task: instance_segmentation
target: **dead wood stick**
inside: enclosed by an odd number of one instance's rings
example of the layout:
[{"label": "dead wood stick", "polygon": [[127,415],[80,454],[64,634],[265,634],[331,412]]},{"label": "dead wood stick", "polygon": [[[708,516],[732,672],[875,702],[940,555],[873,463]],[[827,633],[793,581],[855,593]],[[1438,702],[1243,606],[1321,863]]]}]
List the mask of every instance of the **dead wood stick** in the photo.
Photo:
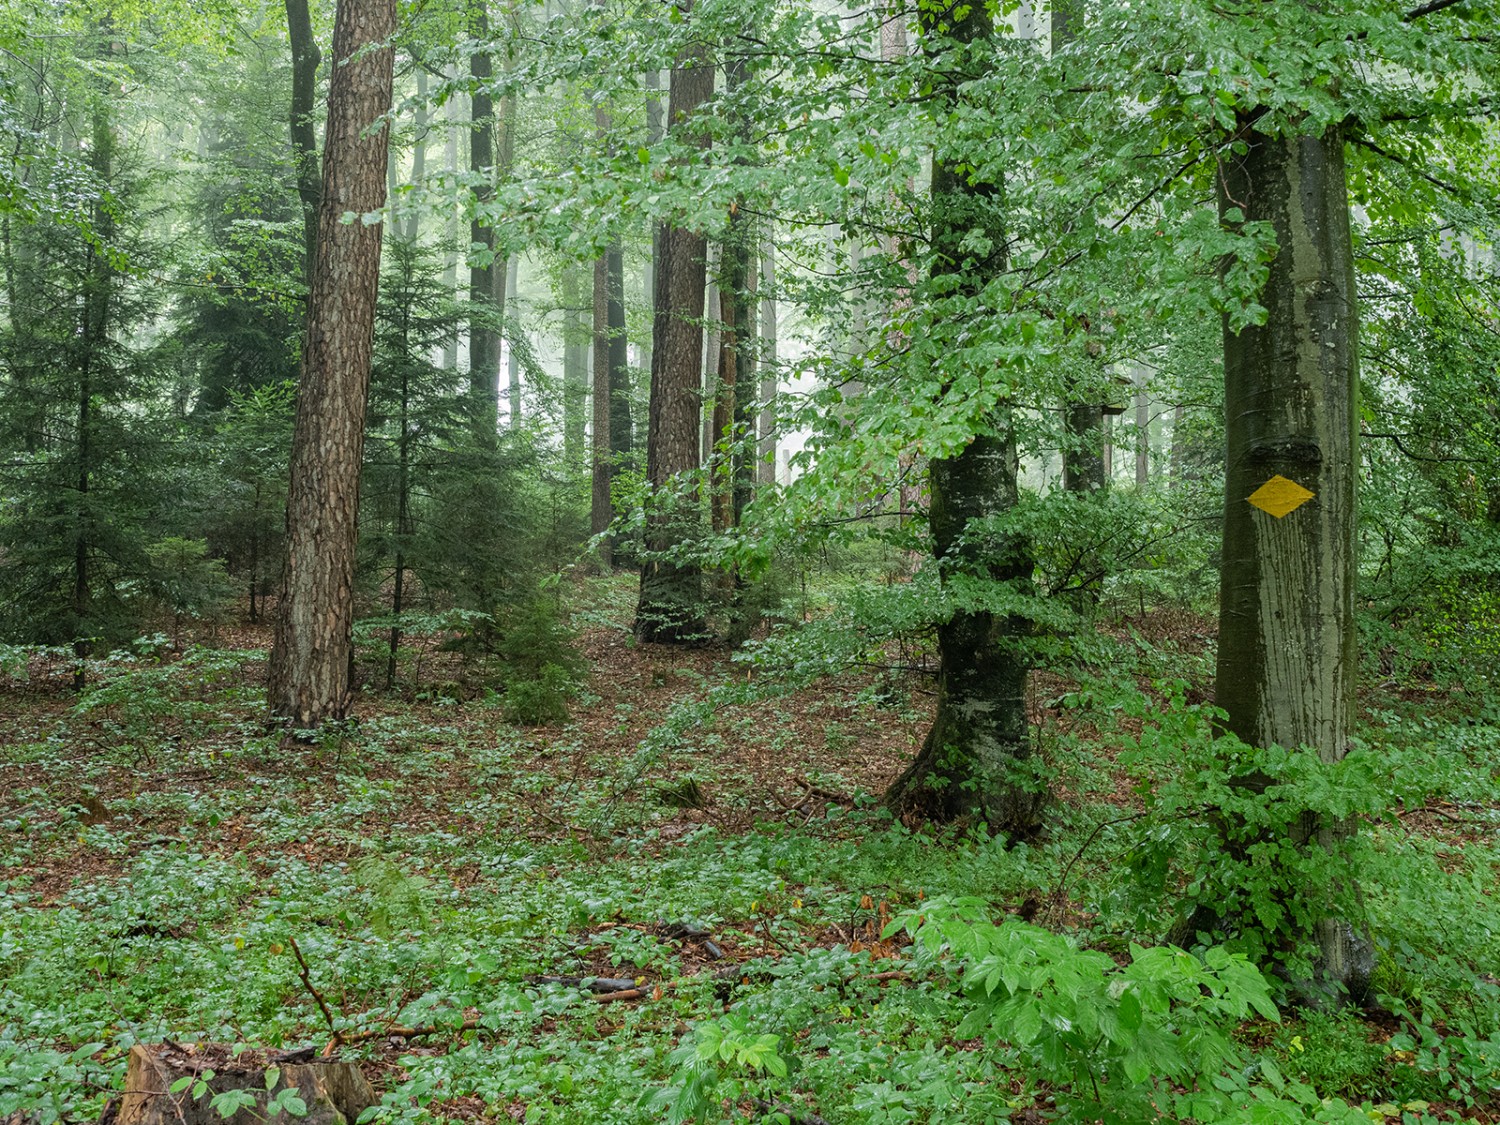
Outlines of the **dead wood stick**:
[{"label": "dead wood stick", "polygon": [[852,803],[853,799],[843,794],[815,785],[804,777],[799,776],[794,779],[809,792],[811,796],[821,797],[842,804]]},{"label": "dead wood stick", "polygon": [[480,1018],[470,1018],[457,1025],[425,1025],[413,1027],[395,1025],[382,1028],[355,1032],[335,1033],[335,1041],[347,1044],[361,1043],[383,1038],[414,1038],[446,1032],[459,1032],[480,1029],[481,1023]]},{"label": "dead wood stick", "polygon": [[305,988],[315,1001],[323,1016],[333,1036],[323,1054],[328,1055],[338,1048],[341,1041],[341,1033],[336,1029],[333,1016],[324,998],[311,981],[309,965],[300,950],[295,938],[289,936],[288,941],[299,967],[299,976]]},{"label": "dead wood stick", "polygon": [[597,1003],[641,999],[647,995],[646,990],[639,988],[594,994],[590,998]]},{"label": "dead wood stick", "polygon": [[539,975],[527,978],[531,983],[546,984],[559,984],[575,987],[587,987],[594,993],[616,993],[638,988],[637,982],[632,979],[618,978]]}]

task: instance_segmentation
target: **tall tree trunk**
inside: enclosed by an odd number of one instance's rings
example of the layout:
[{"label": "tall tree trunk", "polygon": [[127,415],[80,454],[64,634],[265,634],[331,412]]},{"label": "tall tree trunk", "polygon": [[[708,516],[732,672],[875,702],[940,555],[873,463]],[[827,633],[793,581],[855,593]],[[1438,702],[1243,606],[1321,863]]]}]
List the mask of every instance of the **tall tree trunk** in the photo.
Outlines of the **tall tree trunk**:
[{"label": "tall tree trunk", "polygon": [[[647,91],[646,104],[647,145],[655,145],[664,135],[663,104],[660,94],[660,72],[654,69],[646,71],[643,77],[643,84]],[[644,265],[642,277],[644,300],[654,301],[656,272],[660,250],[659,231],[653,228],[651,252]],[[653,369],[653,340],[649,334],[642,345],[640,359],[642,369],[649,374]]]},{"label": "tall tree trunk", "polygon": [[[635,627],[637,639],[649,642],[681,642],[701,638],[704,628],[700,570],[695,564],[669,556],[696,533],[699,517],[692,503],[673,503],[665,494],[674,475],[694,470],[698,465],[701,398],[702,328],[706,274],[706,239],[696,232],[663,224],[656,234],[658,258],[655,281],[652,367],[647,446],[647,481],[652,493],[646,528],[647,558],[643,564]],[[707,51],[702,45],[687,49],[672,71],[668,113],[672,126],[682,128],[713,93],[714,71]],[[709,135],[699,132],[695,138],[699,148],[708,148]]]},{"label": "tall tree trunk", "polygon": [[[470,222],[471,252],[479,256],[481,263],[470,265],[469,380],[476,434],[487,444],[494,441],[498,417],[498,390],[500,342],[496,291],[493,229],[477,212]],[[495,175],[494,116],[493,100],[488,85],[493,76],[492,59],[487,47],[479,47],[470,57],[470,75],[475,83],[471,96],[470,146],[470,172],[476,178],[475,203],[481,210],[493,197],[493,183]],[[485,44],[489,37],[488,0],[468,0],[469,33],[476,42]],[[500,262],[498,271],[503,281],[504,263]]]},{"label": "tall tree trunk", "polygon": [[607,324],[609,336],[608,360],[609,376],[609,426],[611,458],[611,480],[617,474],[626,457],[634,450],[631,401],[631,371],[628,360],[624,295],[624,271],[623,248],[617,244],[609,248],[606,255],[607,279]]},{"label": "tall tree trunk", "polygon": [[[427,71],[419,68],[416,75],[417,87],[417,105],[415,113],[415,132],[413,146],[411,181],[413,185],[421,185],[425,178],[426,155],[428,146],[429,113],[426,102],[428,91]],[[405,217],[400,233],[404,240],[415,245],[420,233],[420,208],[412,206]]]},{"label": "tall tree trunk", "polygon": [[[1071,492],[1090,493],[1107,487],[1108,477],[1104,447],[1104,404],[1100,402],[1082,402],[1078,398],[1099,397],[1097,393],[1075,384],[1069,390],[1069,399],[1064,408],[1065,447],[1063,453],[1063,473],[1064,489]],[[1051,49],[1054,54],[1063,50],[1070,44],[1080,28],[1083,16],[1081,0],[1054,0],[1051,10]]]},{"label": "tall tree trunk", "polygon": [[[444,239],[447,244],[443,276],[444,290],[450,299],[457,300],[459,286],[457,245],[460,241],[461,221],[456,207],[449,210],[443,225]],[[444,154],[444,165],[447,172],[456,174],[458,170],[458,142],[459,128],[458,103],[461,99],[457,95],[445,107],[447,127]],[[443,348],[442,365],[445,370],[454,371],[458,365],[459,330],[455,326],[444,341]]]},{"label": "tall tree trunk", "polygon": [[1138,388],[1135,395],[1135,406],[1137,438],[1135,469],[1135,480],[1138,488],[1143,489],[1149,484],[1151,451],[1150,416],[1150,399],[1146,389],[1146,375],[1143,369],[1139,375]]},{"label": "tall tree trunk", "polygon": [[[508,378],[507,399],[509,426],[516,427],[522,418],[522,396],[520,354],[515,342],[515,336],[520,331],[513,316],[511,321],[512,327],[508,336],[507,359],[507,374]],[[507,264],[507,295],[514,305],[519,291],[519,255],[512,255]]]},{"label": "tall tree trunk", "polygon": [[714,413],[718,392],[719,364],[721,356],[722,312],[718,275],[720,260],[720,246],[711,243],[707,249],[705,306],[706,328],[703,350],[701,402],[703,406],[701,420],[700,465],[707,469],[712,462],[714,448],[719,436],[715,431]]},{"label": "tall tree trunk", "polygon": [[[1358,664],[1355,629],[1357,421],[1357,319],[1342,130],[1336,125],[1316,136],[1269,136],[1253,131],[1254,117],[1242,113],[1238,135],[1249,143],[1244,155],[1226,156],[1218,181],[1220,213],[1226,223],[1237,208],[1245,221],[1272,223],[1280,246],[1260,299],[1268,313],[1265,324],[1225,333],[1226,482],[1216,700],[1232,733],[1251,746],[1307,747],[1327,762],[1340,761],[1349,750]],[[1372,959],[1370,943],[1344,919],[1323,917],[1312,935],[1320,951],[1315,980],[1304,985],[1314,996],[1344,989],[1357,1001],[1368,987]],[[1353,819],[1329,821],[1307,814],[1292,833],[1294,845],[1331,847],[1354,831]]]},{"label": "tall tree trunk", "polygon": [[[75,427],[77,456],[72,610],[75,630],[73,688],[82,691],[86,682],[86,659],[90,653],[93,624],[90,564],[94,546],[95,515],[90,497],[95,459],[95,381],[105,356],[116,276],[106,252],[114,240],[115,223],[113,211],[102,198],[93,208],[91,219],[98,243],[92,250],[82,296]],[[108,100],[113,95],[107,84],[100,83],[93,109],[90,166],[100,185],[112,185],[116,140]]]},{"label": "tall tree trunk", "polygon": [[570,262],[564,269],[562,280],[563,318],[563,425],[565,458],[569,465],[581,468],[584,464],[585,411],[589,387],[588,383],[589,343],[591,338],[585,304],[587,288],[582,267]]},{"label": "tall tree trunk", "polygon": [[[977,610],[957,610],[938,626],[939,675],[937,713],[918,757],[885,794],[888,806],[904,817],[944,821],[972,815],[992,829],[1023,837],[1035,832],[1045,795],[1034,776],[1025,699],[1028,669],[1019,641],[1029,630],[1026,620]],[[960,454],[931,462],[929,515],[934,553],[942,578],[973,577],[1020,587],[1028,584],[1033,567],[1025,542],[1013,533],[971,532],[971,522],[1002,518],[1018,503],[1018,454],[1011,408],[1002,403]],[[951,159],[934,158],[931,191],[934,272],[963,272],[965,289],[976,293],[1005,266],[1000,184],[971,183],[966,172],[950,168]],[[930,50],[941,50],[950,39],[970,44],[990,38],[993,26],[986,7],[975,4],[962,11],[923,10],[920,18]],[[964,245],[974,229],[986,230],[993,248],[986,260],[961,265],[973,255]],[[952,28],[940,34],[938,24],[952,20]]]},{"label": "tall tree trunk", "polygon": [[[609,276],[607,257],[602,256],[594,262],[592,291],[593,337],[592,420],[591,451],[591,533],[598,537],[607,530],[612,517],[610,489],[612,460],[610,414],[611,409],[608,300]],[[601,540],[600,551],[602,562],[606,568],[611,565],[610,548],[607,541]]]},{"label": "tall tree trunk", "polygon": [[761,318],[760,333],[762,348],[759,386],[758,453],[756,479],[760,485],[774,484],[776,480],[776,420],[774,401],[777,394],[778,330],[775,290],[774,238],[768,237],[761,256],[760,301]]},{"label": "tall tree trunk", "polygon": [[342,223],[342,214],[378,212],[385,204],[385,165],[390,131],[379,120],[391,107],[394,52],[386,44],[396,28],[395,0],[341,0],[336,15],[317,250],[312,278],[291,462],[286,531],[287,550],[270,667],[269,696],[271,714],[295,730],[313,729],[348,716],[352,694],[352,634],[358,497],[382,240],[381,224]]},{"label": "tall tree trunk", "polygon": [[321,60],[321,53],[314,38],[307,0],[285,0],[292,60],[292,93],[290,111],[290,134],[304,229],[304,284],[310,285],[318,234],[318,217],[321,188],[318,166],[314,110],[317,71]]}]

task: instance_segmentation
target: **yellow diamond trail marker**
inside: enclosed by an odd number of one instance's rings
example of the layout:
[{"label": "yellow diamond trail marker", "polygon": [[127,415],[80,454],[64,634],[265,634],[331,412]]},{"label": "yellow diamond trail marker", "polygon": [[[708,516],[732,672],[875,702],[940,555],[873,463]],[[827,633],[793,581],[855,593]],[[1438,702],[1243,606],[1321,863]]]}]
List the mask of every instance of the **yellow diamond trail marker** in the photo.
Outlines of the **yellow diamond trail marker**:
[{"label": "yellow diamond trail marker", "polygon": [[1282,518],[1315,496],[1315,494],[1291,480],[1280,475],[1275,475],[1247,498],[1248,502],[1278,519]]}]

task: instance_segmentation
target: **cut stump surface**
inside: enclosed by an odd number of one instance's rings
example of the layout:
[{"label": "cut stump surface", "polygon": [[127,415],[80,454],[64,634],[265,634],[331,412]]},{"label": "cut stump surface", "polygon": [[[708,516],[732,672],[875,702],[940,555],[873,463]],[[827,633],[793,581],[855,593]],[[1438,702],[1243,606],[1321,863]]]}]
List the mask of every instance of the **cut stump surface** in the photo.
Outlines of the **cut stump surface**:
[{"label": "cut stump surface", "polygon": [[[301,1125],[354,1125],[363,1109],[378,1103],[374,1091],[356,1064],[317,1058],[303,1062],[277,1062],[275,1053],[247,1051],[234,1056],[223,1044],[161,1044],[133,1046],[128,1059],[125,1091],[117,1107],[116,1125],[263,1125],[267,1117],[265,1107],[279,1092],[294,1087],[307,1106],[307,1116],[294,1119]],[[214,1094],[238,1090],[255,1091],[258,1101],[225,1119],[211,1105]],[[192,1087],[211,1070],[207,1092],[195,1100]],[[185,1077],[193,1080],[186,1089],[174,1094],[171,1086]],[[280,1070],[276,1081],[267,1089],[267,1070],[273,1066]]]}]

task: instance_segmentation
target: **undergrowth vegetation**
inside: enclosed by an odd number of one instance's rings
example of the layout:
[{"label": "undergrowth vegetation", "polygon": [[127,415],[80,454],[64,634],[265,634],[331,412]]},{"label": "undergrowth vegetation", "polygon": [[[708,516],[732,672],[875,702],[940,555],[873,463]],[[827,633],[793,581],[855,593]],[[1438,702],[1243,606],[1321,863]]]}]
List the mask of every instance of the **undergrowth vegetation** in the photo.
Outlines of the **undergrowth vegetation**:
[{"label": "undergrowth vegetation", "polygon": [[[1360,749],[1335,768],[1213,739],[1214,712],[1184,690],[1202,658],[1191,625],[1165,643],[1149,617],[1112,633],[1109,677],[1078,673],[1041,689],[1042,753],[1059,779],[1054,831],[1030,846],[959,829],[935,836],[895,824],[874,798],[923,727],[924,678],[880,668],[847,673],[835,688],[771,682],[763,663],[634,650],[606,608],[620,593],[604,583],[586,597],[591,677],[570,718],[516,714],[515,694],[372,699],[363,719],[290,753],[260,723],[261,652],[193,649],[172,660],[160,643],[95,664],[79,697],[62,690],[72,654],[7,649],[0,827],[0,1117],[20,1110],[41,1123],[97,1118],[134,1043],[201,1040],[282,1048],[339,1037],[345,1057],[365,1060],[382,1098],[369,1120],[921,1122],[1486,1120],[1500,1080],[1500,931],[1494,717],[1463,691],[1372,695]],[[1350,869],[1379,957],[1369,1011],[1282,1011],[1283,982],[1253,967],[1316,903],[1288,887],[1336,888]],[[1310,808],[1365,824],[1345,855],[1270,848],[1278,820]],[[1188,952],[1161,943],[1174,918],[1195,902],[1216,902],[1224,925]],[[1222,779],[1252,766],[1276,779],[1278,801],[1245,802]],[[589,992],[596,976],[633,983],[634,999]],[[1225,809],[1242,834],[1224,837]]]}]

